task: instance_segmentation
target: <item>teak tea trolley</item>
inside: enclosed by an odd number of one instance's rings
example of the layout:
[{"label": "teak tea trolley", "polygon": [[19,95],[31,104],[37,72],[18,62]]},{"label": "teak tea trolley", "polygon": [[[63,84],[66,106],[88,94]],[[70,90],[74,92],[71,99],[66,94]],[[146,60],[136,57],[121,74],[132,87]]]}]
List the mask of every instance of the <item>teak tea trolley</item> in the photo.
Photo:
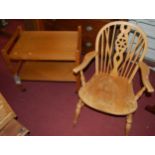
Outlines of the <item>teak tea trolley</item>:
[{"label": "teak tea trolley", "polygon": [[2,50],[2,52],[6,62],[14,77],[16,84],[21,85],[22,80],[55,81],[76,81],[79,88],[80,82],[78,76],[73,75],[72,69],[80,63],[81,41],[81,27],[79,26],[77,31],[23,31],[19,26],[16,31],[6,45]]}]

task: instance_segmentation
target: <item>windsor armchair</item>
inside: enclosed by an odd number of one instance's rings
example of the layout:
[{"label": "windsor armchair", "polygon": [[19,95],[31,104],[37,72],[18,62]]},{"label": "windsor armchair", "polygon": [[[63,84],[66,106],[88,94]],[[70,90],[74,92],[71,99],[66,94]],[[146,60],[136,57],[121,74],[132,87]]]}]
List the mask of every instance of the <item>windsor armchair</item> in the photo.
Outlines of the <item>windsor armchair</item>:
[{"label": "windsor armchair", "polygon": [[[149,75],[149,67],[142,61],[147,51],[148,46],[147,39],[144,33],[141,28],[137,26],[127,22],[120,21],[116,21],[108,24],[101,28],[97,35],[95,45],[95,50],[86,54],[82,63],[74,69],[74,73],[80,73],[82,86],[78,93],[80,98],[76,106],[75,115],[73,123],[76,125],[80,114],[81,108],[85,105],[89,106],[95,109],[108,114],[115,115],[126,116],[126,121],[125,134],[128,135],[131,128],[132,122],[132,114],[136,111],[137,107],[137,101],[144,91],[153,92],[154,90],[150,83],[148,79]],[[134,76],[140,67],[141,72],[142,80],[144,86],[136,93],[134,93],[133,88],[132,81]],[[95,59],[95,72],[89,81],[86,82],[83,71],[92,59]]]}]

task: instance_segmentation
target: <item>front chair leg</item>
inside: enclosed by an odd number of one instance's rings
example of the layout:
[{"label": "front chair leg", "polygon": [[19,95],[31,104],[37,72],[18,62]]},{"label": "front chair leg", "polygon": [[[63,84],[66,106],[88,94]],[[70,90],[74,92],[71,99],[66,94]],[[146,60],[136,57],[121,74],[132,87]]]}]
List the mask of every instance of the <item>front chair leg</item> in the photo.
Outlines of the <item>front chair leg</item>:
[{"label": "front chair leg", "polygon": [[73,126],[75,126],[77,123],[81,110],[81,109],[84,105],[84,104],[79,98],[79,100],[76,106],[75,114],[73,122]]},{"label": "front chair leg", "polygon": [[127,115],[126,122],[126,128],[125,135],[127,136],[128,135],[132,125],[132,114],[128,114],[130,115]]}]

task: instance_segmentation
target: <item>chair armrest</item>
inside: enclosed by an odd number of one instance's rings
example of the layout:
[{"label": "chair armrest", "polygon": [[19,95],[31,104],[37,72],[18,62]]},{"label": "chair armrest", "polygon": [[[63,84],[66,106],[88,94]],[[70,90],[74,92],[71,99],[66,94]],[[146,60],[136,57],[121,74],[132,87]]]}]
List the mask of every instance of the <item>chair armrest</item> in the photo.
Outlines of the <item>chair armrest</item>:
[{"label": "chair armrest", "polygon": [[154,89],[149,80],[150,69],[149,68],[144,62],[140,62],[139,65],[141,71],[142,81],[144,85],[144,86],[147,90],[147,91],[151,93],[152,92],[154,92]]},{"label": "chair armrest", "polygon": [[93,51],[88,53],[87,53],[84,58],[83,62],[78,66],[73,69],[73,72],[76,73],[77,73],[85,68],[90,62],[97,54],[97,52]]}]

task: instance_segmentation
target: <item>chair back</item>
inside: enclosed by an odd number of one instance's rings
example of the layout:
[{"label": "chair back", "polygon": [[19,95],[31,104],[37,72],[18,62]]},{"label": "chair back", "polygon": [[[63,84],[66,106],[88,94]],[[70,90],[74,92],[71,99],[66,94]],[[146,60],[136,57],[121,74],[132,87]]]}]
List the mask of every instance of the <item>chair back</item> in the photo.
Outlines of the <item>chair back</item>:
[{"label": "chair back", "polygon": [[98,53],[95,59],[96,59],[96,74],[104,73],[109,74],[113,76],[120,76],[127,79],[130,83],[131,82],[139,66],[138,64],[142,61],[147,51],[148,46],[147,39],[145,34],[141,29],[141,28],[128,22],[120,21],[115,21],[117,22],[112,22],[108,24],[101,28],[97,35],[95,45],[95,51],[98,52]]}]

